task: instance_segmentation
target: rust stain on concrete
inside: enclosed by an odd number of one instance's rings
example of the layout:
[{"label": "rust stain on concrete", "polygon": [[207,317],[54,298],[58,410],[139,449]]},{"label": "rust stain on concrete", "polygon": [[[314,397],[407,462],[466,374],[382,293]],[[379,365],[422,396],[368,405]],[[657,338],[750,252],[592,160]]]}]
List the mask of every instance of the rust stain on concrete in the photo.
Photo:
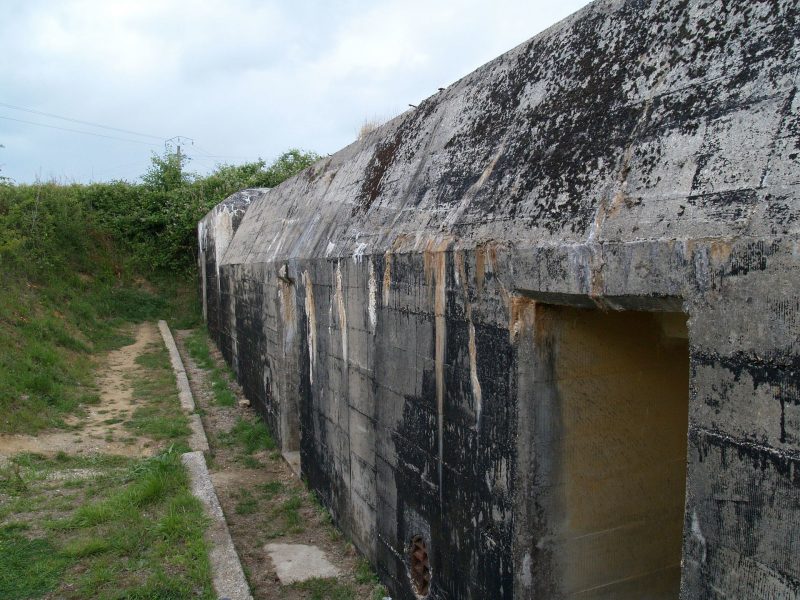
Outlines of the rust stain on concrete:
[{"label": "rust stain on concrete", "polygon": [[393,254],[390,252],[385,252],[382,294],[383,306],[385,307],[389,306],[391,287],[392,268]]},{"label": "rust stain on concrete", "polygon": [[518,339],[519,334],[526,330],[532,329],[536,321],[536,302],[532,299],[528,297],[516,295],[512,295],[510,298],[509,315],[510,313],[509,328],[510,338],[512,343]]}]

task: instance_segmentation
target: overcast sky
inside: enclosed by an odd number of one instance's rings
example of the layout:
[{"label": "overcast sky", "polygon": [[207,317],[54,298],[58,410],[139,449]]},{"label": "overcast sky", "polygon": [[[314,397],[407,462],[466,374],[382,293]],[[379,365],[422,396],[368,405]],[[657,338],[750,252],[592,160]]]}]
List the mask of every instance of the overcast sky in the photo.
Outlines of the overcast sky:
[{"label": "overcast sky", "polygon": [[[164,152],[164,139],[180,135],[195,140],[188,148],[192,170],[203,174],[219,163],[273,158],[292,146],[328,154],[353,141],[364,119],[387,120],[444,87],[587,4],[587,0],[388,0],[327,2],[320,0],[1,0],[0,7],[0,143],[0,174],[21,182],[55,178],[66,183],[138,178],[148,167],[152,151]],[[10,106],[63,116],[154,136],[146,137],[18,110]],[[109,139],[38,126],[33,123],[89,132],[124,139]]]}]

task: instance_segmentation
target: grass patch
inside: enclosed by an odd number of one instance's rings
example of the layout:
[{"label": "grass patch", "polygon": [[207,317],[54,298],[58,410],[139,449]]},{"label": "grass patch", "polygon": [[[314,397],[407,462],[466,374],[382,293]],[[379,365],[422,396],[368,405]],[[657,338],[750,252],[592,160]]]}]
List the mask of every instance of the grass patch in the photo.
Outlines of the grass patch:
[{"label": "grass patch", "polygon": [[251,455],[258,451],[268,451],[276,448],[276,444],[269,432],[265,424],[259,420],[249,420],[240,418],[229,432],[220,435],[220,441],[225,444],[230,445],[237,445],[241,448],[245,455]]},{"label": "grass patch", "polygon": [[266,483],[259,486],[259,488],[266,500],[270,500],[283,492],[285,488],[284,484],[278,481],[271,481]]},{"label": "grass patch", "polygon": [[255,469],[260,468],[263,466],[262,462],[255,457],[250,455],[246,455],[241,458],[242,465],[248,468]]},{"label": "grass patch", "polygon": [[[86,458],[63,456],[48,459],[37,455],[21,455],[12,460],[28,483],[25,494],[10,498],[11,511],[3,519],[27,519],[27,522],[0,526],[0,598],[37,598],[46,594],[67,599],[170,598],[214,598],[203,532],[207,521],[201,505],[188,490],[188,477],[177,450],[172,448],[154,457],[140,460],[100,456]],[[86,488],[78,501],[65,502],[60,483],[51,480],[49,474],[72,468],[92,469],[91,492]],[[62,512],[55,518],[50,517],[48,506],[59,506]],[[30,531],[44,531],[34,536]]]},{"label": "grass patch", "polygon": [[285,525],[291,533],[299,533],[304,531],[304,525],[300,514],[300,510],[303,506],[302,498],[298,495],[293,495],[276,508],[275,513],[281,517]]},{"label": "grass patch", "polygon": [[97,403],[94,376],[100,354],[135,342],[128,332],[131,324],[162,317],[174,311],[172,304],[163,295],[136,288],[134,283],[119,283],[101,278],[81,279],[71,272],[36,285],[18,276],[5,277],[0,260],[0,416],[0,432],[33,434],[51,428],[63,428],[65,415],[79,413],[83,406]]},{"label": "grass patch", "polygon": [[244,515],[252,514],[257,511],[259,503],[257,498],[255,498],[249,490],[244,489],[239,494],[235,507],[235,511],[237,514]]},{"label": "grass patch", "polygon": [[293,588],[305,591],[309,593],[308,600],[357,600],[356,590],[350,584],[341,582],[334,578],[315,578],[292,585]]},{"label": "grass patch", "polygon": [[230,407],[236,405],[236,396],[230,389],[226,380],[221,378],[215,371],[212,375],[212,390],[214,394],[215,401],[218,406]]},{"label": "grass patch", "polygon": [[53,590],[58,584],[68,563],[67,559],[59,554],[51,540],[44,538],[28,538],[24,533],[24,529],[16,525],[0,527],[0,598],[26,599],[39,597]]},{"label": "grass patch", "polygon": [[236,394],[229,388],[232,380],[232,374],[229,369],[217,367],[210,351],[208,335],[204,329],[197,329],[190,334],[185,341],[185,345],[190,355],[199,367],[207,370],[215,405],[228,407],[236,405]]},{"label": "grass patch", "polygon": [[379,582],[378,578],[374,571],[370,562],[366,558],[362,557],[357,562],[354,576],[357,584],[370,584],[377,585]]},{"label": "grass patch", "polygon": [[185,345],[190,355],[195,361],[199,367],[208,370],[214,369],[215,365],[210,353],[207,334],[204,329],[196,329],[185,339]]},{"label": "grass patch", "polygon": [[125,423],[125,427],[133,433],[145,436],[157,441],[169,440],[184,442],[190,431],[188,419],[180,407],[173,371],[170,366],[168,353],[162,344],[154,344],[136,359],[137,363],[146,369],[146,374],[133,382],[133,394],[138,406],[130,419]]}]

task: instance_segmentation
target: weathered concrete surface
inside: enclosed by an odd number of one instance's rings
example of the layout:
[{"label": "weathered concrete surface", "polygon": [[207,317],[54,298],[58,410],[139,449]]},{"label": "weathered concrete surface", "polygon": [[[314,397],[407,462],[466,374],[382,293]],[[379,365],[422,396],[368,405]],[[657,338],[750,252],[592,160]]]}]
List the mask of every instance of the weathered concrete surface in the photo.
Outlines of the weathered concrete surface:
[{"label": "weathered concrete surface", "polygon": [[158,324],[161,335],[169,354],[179,394],[179,399],[182,409],[186,412],[189,419],[190,432],[188,442],[190,449],[194,451],[209,452],[208,442],[200,415],[195,413],[195,405],[187,374],[170,329],[166,321],[160,320]]},{"label": "weathered concrete surface", "polygon": [[338,577],[342,574],[328,559],[323,551],[319,547],[302,544],[292,544],[270,543],[265,546],[265,550],[271,559],[280,582],[284,585],[305,581],[316,578],[327,578]]},{"label": "weathered concrete surface", "polygon": [[[434,598],[660,598],[644,572],[632,573],[642,585],[611,580],[610,551],[591,554],[602,563],[587,580],[587,561],[577,560],[575,577],[564,576],[579,536],[600,534],[600,517],[576,521],[595,492],[569,486],[586,474],[579,452],[603,452],[603,443],[584,444],[581,397],[603,409],[608,386],[574,387],[592,356],[565,360],[595,317],[567,317],[553,308],[686,314],[688,386],[683,401],[687,431],[680,432],[678,403],[669,414],[669,449],[687,445],[680,565],[663,585],[686,599],[800,597],[800,293],[800,132],[798,82],[798,4],[793,0],[599,0],[274,190],[246,190],[217,208],[199,225],[204,305],[210,330],[249,396],[288,451],[300,449],[303,473],[355,544],[376,563],[394,598],[414,598],[408,574],[407,544],[417,534],[427,540]],[[604,462],[596,480],[610,490],[627,480],[613,460]],[[639,471],[646,482],[672,458],[659,457],[652,441],[640,455],[655,457]],[[615,420],[600,410],[611,437],[624,442],[631,416]],[[630,363],[643,387],[624,392],[637,399],[657,370]],[[636,553],[647,541],[632,530],[612,543]],[[637,443],[647,445],[659,421],[643,417]],[[608,340],[609,360],[632,354],[616,335]],[[663,349],[674,336],[666,324],[652,343]],[[622,442],[618,466],[632,466]],[[582,335],[566,335],[574,318]],[[676,512],[665,504],[657,519]],[[676,481],[662,492],[680,494]],[[631,506],[631,520],[647,502]],[[575,521],[592,526],[578,535]]]},{"label": "weathered concrete surface", "polygon": [[188,440],[189,448],[194,451],[209,452],[209,446],[201,418],[199,414],[194,413],[194,414],[189,415],[189,424],[191,432]]},{"label": "weathered concrete surface", "polygon": [[176,383],[179,394],[179,399],[182,409],[188,413],[192,413],[196,410],[188,379],[174,340],[168,325],[165,320],[159,320],[158,326],[164,342],[169,354],[170,360],[176,379]]}]

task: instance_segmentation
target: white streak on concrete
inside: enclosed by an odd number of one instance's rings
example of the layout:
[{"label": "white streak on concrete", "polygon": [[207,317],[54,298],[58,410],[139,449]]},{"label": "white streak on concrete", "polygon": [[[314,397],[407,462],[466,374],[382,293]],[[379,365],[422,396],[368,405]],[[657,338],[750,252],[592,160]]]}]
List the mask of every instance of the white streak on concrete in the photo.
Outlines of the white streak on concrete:
[{"label": "white streak on concrete", "polygon": [[476,420],[476,427],[480,430],[480,419],[482,408],[482,392],[477,370],[477,360],[476,337],[475,328],[472,320],[471,307],[468,312],[469,326],[469,336],[468,347],[470,367],[470,373],[471,385],[475,402]]},{"label": "white streak on concrete", "polygon": [[446,334],[446,320],[445,316],[446,300],[446,253],[438,252],[435,256],[435,265],[433,273],[435,280],[434,300],[435,324],[435,363],[438,433],[438,452],[439,456],[438,471],[440,502],[443,503],[443,457],[444,451],[443,447],[444,429],[444,373]]},{"label": "white streak on concrete", "polygon": [[706,563],[706,550],[707,546],[706,539],[703,534],[700,525],[697,513],[693,511],[692,516],[692,521],[691,528],[692,534],[696,539],[702,548],[702,562]]},{"label": "white streak on concrete", "polygon": [[363,242],[358,243],[353,253],[353,261],[356,263],[360,262],[363,257],[365,251],[367,247],[367,244]]},{"label": "white streak on concrete", "polygon": [[341,262],[338,260],[336,270],[336,285],[335,298],[337,309],[338,321],[340,330],[342,349],[342,356],[345,363],[348,361],[348,348],[347,325],[346,309],[344,297],[341,267]]},{"label": "white streak on concrete", "polygon": [[374,335],[376,331],[377,319],[377,282],[376,282],[374,265],[371,259],[368,266],[369,275],[368,280],[368,313],[371,330],[371,333]]},{"label": "white streak on concrete", "polygon": [[384,271],[382,291],[382,299],[384,308],[389,306],[391,290],[391,279],[392,255],[390,252],[386,252],[384,262]]},{"label": "white streak on concrete", "polygon": [[314,380],[314,367],[316,362],[317,346],[316,342],[317,338],[316,329],[317,325],[312,280],[307,270],[303,274],[303,281],[305,288],[305,310],[307,318],[307,338],[309,357],[309,373],[310,383],[313,384]]}]

